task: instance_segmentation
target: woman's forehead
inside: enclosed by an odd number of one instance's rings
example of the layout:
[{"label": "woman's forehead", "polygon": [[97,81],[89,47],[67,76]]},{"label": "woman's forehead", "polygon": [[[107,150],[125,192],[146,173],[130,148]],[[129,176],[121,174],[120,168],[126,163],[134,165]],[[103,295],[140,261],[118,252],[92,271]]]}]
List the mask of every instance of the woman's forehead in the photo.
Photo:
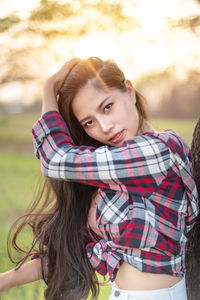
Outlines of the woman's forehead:
[{"label": "woman's forehead", "polygon": [[83,119],[97,111],[99,111],[103,104],[106,104],[107,100],[110,100],[116,97],[114,96],[120,91],[117,89],[110,89],[106,91],[105,89],[98,89],[91,85],[89,85],[79,90],[79,91],[74,98],[72,102],[72,110],[76,118],[79,120]]},{"label": "woman's forehead", "polygon": [[74,98],[72,102],[72,109],[76,109],[77,106],[85,107],[83,106],[91,104],[92,101],[93,103],[93,105],[98,105],[99,101],[103,98],[107,97],[112,94],[111,91],[107,91],[103,89],[98,89],[91,85],[88,85],[80,89]]}]

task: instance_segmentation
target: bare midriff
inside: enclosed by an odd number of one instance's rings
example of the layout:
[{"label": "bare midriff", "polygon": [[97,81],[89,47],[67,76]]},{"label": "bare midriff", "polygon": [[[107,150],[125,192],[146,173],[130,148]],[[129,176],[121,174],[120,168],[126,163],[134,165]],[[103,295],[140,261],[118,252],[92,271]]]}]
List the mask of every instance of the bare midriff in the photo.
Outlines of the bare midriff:
[{"label": "bare midriff", "polygon": [[153,290],[158,289],[169,288],[171,287],[180,281],[183,277],[179,277],[170,275],[162,274],[154,274],[150,273],[142,272],[137,269],[129,264],[125,262],[120,266],[120,267],[115,280],[116,283],[119,288],[127,290]]}]

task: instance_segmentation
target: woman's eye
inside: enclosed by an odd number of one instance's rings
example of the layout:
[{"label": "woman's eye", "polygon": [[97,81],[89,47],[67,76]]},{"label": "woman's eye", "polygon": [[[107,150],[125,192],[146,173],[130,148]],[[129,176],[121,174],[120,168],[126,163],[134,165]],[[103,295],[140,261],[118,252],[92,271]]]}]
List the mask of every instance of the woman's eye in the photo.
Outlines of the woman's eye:
[{"label": "woman's eye", "polygon": [[112,103],[110,103],[104,107],[104,111],[106,112],[107,111],[112,107]]},{"label": "woman's eye", "polygon": [[93,125],[93,121],[87,121],[84,125],[84,127],[88,128],[89,127]]}]

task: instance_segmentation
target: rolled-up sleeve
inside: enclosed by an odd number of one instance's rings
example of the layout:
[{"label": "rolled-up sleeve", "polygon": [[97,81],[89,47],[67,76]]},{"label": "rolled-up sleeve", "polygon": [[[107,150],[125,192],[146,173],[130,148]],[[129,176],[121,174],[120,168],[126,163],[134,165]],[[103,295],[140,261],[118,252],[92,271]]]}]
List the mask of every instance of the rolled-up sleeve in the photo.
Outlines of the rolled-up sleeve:
[{"label": "rolled-up sleeve", "polygon": [[76,181],[103,187],[109,187],[115,190],[114,185],[119,184],[132,187],[144,189],[150,186],[154,189],[164,178],[167,174],[170,162],[170,152],[168,147],[160,140],[147,134],[146,135],[138,136],[131,140],[127,141],[120,147],[114,147],[104,146],[97,148],[85,146],[75,146],[70,136],[69,131],[64,121],[58,112],[53,111],[47,113],[40,118],[33,127],[34,150],[35,154],[41,161],[41,169],[43,174],[48,177],[72,181]]}]

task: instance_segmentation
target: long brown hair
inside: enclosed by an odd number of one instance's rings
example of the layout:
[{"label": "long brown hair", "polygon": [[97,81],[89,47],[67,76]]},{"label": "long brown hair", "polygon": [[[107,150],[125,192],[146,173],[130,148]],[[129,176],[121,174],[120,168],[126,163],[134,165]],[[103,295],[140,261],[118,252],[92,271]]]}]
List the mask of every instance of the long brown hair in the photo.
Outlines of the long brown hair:
[{"label": "long brown hair", "polygon": [[[87,226],[87,219],[92,196],[98,188],[79,183],[69,182],[62,180],[46,179],[43,186],[30,210],[21,218],[17,222],[21,222],[14,234],[12,241],[13,247],[19,252],[27,254],[18,264],[23,263],[27,257],[33,253],[39,253],[43,264],[43,256],[46,255],[49,261],[48,283],[45,293],[46,300],[52,300],[63,299],[72,300],[87,299],[90,291],[93,299],[97,298],[99,291],[98,281],[95,272],[90,263],[86,251],[86,245],[89,241]],[[71,137],[76,145],[87,145],[97,147],[101,146],[101,144],[87,135],[82,127],[76,119],[72,110],[72,102],[78,91],[83,87],[91,80],[92,85],[97,89],[112,88],[116,88],[124,92],[126,91],[125,80],[124,74],[112,60],[104,61],[96,57],[92,57],[86,60],[80,60],[73,68],[65,80],[59,92],[58,99],[59,110],[69,129]],[[27,253],[17,245],[17,236],[26,224],[30,225],[33,231],[34,237],[33,244],[29,252]],[[136,91],[136,105],[140,119],[140,127],[147,118],[143,97]],[[16,228],[16,222],[13,227]]]},{"label": "long brown hair", "polygon": [[[199,214],[196,222],[193,228],[188,234],[188,239],[186,255],[186,282],[187,288],[188,300],[195,300],[199,298],[200,290],[200,239],[199,241],[200,235],[200,214]],[[193,137],[192,141],[191,148],[193,163],[193,174],[194,178],[197,188],[199,199],[199,207],[200,205],[200,118],[196,125],[193,133]]]}]

